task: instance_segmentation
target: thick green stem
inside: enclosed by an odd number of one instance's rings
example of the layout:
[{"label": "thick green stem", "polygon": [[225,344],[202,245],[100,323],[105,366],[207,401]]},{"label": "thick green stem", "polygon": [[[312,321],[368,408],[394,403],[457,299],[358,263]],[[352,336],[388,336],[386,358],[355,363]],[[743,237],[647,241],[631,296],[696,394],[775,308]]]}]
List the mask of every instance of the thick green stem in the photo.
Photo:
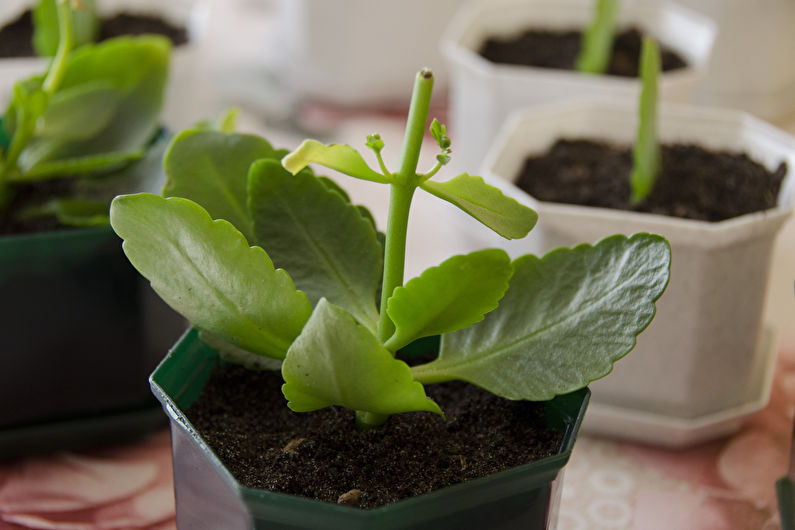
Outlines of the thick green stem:
[{"label": "thick green stem", "polygon": [[427,122],[433,83],[433,76],[430,70],[424,69],[418,73],[415,81],[398,171],[395,175],[395,180],[390,189],[390,203],[386,234],[385,252],[378,335],[379,340],[384,344],[394,332],[394,326],[387,313],[387,302],[395,288],[402,285],[405,262],[406,237],[411,200],[420,178],[417,174],[417,165]]},{"label": "thick green stem", "polygon": [[365,411],[356,411],[356,425],[359,430],[369,430],[377,428],[387,421],[389,417],[388,415],[377,414]]},{"label": "thick green stem", "polygon": [[[395,328],[387,313],[387,303],[395,288],[403,285],[408,219],[412,197],[422,178],[417,173],[417,166],[427,121],[433,84],[433,77],[430,70],[424,69],[418,73],[415,82],[399,166],[399,170],[390,186],[390,201],[385,242],[384,265],[380,309],[380,317],[377,333],[379,339],[383,344],[393,335]],[[362,411],[356,411],[356,421],[358,428],[365,430],[375,428],[387,421],[389,416]]]},{"label": "thick green stem", "polygon": [[431,70],[423,69],[416,75],[402,150],[397,175],[400,180],[416,181],[417,166],[427,122],[433,85],[433,76]]},{"label": "thick green stem", "polygon": [[410,205],[416,187],[397,184],[391,184],[391,188],[387,230],[385,242],[384,265],[380,310],[380,318],[378,328],[378,338],[383,344],[393,335],[395,328],[387,313],[387,302],[395,288],[402,286],[404,273],[407,230]]}]

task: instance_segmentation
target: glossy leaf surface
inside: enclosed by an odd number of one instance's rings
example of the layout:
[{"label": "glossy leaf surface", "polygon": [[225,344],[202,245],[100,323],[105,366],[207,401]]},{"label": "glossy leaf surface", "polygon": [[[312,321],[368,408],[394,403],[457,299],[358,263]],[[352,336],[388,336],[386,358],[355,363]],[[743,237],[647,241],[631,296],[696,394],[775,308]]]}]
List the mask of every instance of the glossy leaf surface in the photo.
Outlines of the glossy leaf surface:
[{"label": "glossy leaf surface", "polygon": [[545,400],[580,388],[610,372],[614,362],[628,353],[635,345],[636,337],[650,322],[655,312],[655,303],[666,287],[670,270],[670,248],[662,236],[637,234],[629,238],[611,235],[594,246],[580,245],[571,249],[557,249],[540,258],[528,254],[514,261],[514,271],[508,291],[497,309],[475,326],[443,336],[439,358],[433,362],[413,368],[414,377],[425,383],[453,379],[467,380],[507,399]]},{"label": "glossy leaf surface", "polygon": [[393,352],[418,338],[447,333],[470,326],[482,320],[485,314],[495,309],[506,291],[512,272],[510,258],[503,250],[489,249],[450,258],[438,266],[427,269],[418,277],[411,280],[402,287],[398,287],[388,301],[388,312],[397,330],[385,345]]},{"label": "glossy leaf surface", "polygon": [[361,322],[374,330],[378,319],[375,298],[382,268],[381,250],[372,223],[362,215],[357,207],[349,203],[339,194],[309,172],[300,172],[293,176],[274,160],[262,160],[252,165],[249,182],[249,205],[253,219],[256,238],[277,266],[286,270],[294,281],[297,288],[305,292],[314,306],[322,297],[352,313]]},{"label": "glossy leaf surface", "polygon": [[285,382],[282,389],[291,410],[305,412],[339,404],[351,409],[379,414],[389,414],[423,410],[441,414],[439,407],[425,395],[423,386],[412,378],[410,369],[404,362],[394,359],[391,353],[381,345],[371,331],[360,324],[345,310],[321,299],[300,335],[290,348],[283,363],[282,372]]},{"label": "glossy leaf surface", "polygon": [[215,219],[225,219],[243,233],[251,244],[256,244],[252,222],[247,206],[248,200],[247,191],[249,170],[252,164],[259,159],[275,157],[275,151],[265,139],[254,135],[197,129],[184,131],[177,136],[166,154],[164,164],[168,182],[163,189],[163,195],[187,198],[201,205]]},{"label": "glossy leaf surface", "polygon": [[260,247],[250,247],[241,233],[225,220],[213,221],[207,212],[194,202],[180,198],[165,199],[151,194],[119,196],[112,203],[110,213],[112,227],[124,241],[123,248],[132,265],[151,282],[153,288],[168,304],[198,327],[212,333],[244,350],[278,359],[282,358],[310,315],[311,307],[305,295],[296,290],[290,277],[282,270],[276,270],[265,252]]},{"label": "glossy leaf surface", "polygon": [[504,195],[500,190],[485,183],[481,177],[464,173],[448,181],[440,182],[429,180],[421,184],[422,188],[430,193],[455,205],[500,235],[508,239],[522,238],[532,229],[537,220],[536,212],[513,199]]}]

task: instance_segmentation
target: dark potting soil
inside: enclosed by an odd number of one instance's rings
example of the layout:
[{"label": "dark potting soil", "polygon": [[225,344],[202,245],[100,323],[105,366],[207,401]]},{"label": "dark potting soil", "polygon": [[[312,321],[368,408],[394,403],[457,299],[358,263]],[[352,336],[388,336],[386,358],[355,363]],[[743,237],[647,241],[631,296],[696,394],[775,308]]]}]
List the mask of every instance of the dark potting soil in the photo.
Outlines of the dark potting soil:
[{"label": "dark potting soil", "polygon": [[[99,41],[125,35],[157,34],[168,37],[175,46],[185,44],[188,40],[186,28],[174,26],[158,17],[125,13],[121,13],[110,18],[102,20]],[[0,58],[17,57],[33,57],[35,53],[32,45],[33,29],[31,12],[27,10],[16,20],[0,28]]]},{"label": "dark potting soil", "polygon": [[183,27],[177,27],[158,17],[121,13],[111,18],[102,20],[99,41],[126,35],[133,35],[152,34],[161,35],[169,38],[174,46],[178,46],[187,43],[188,39],[187,30]]},{"label": "dark potting soil", "polygon": [[[519,35],[508,38],[490,38],[481,46],[480,55],[492,62],[497,63],[569,70],[574,70],[576,61],[581,49],[582,33],[578,31],[551,31],[530,29]],[[642,43],[642,33],[635,27],[617,33],[606,74],[627,77],[638,77],[640,52]],[[675,52],[661,43],[661,70],[667,71],[687,67],[687,62]]]},{"label": "dark potting soil", "polygon": [[332,407],[309,413],[295,413],[289,410],[280,389],[283,381],[279,372],[252,372],[231,364],[216,367],[201,396],[187,411],[187,416],[232,474],[245,486],[367,508],[372,508],[527,463],[559,452],[563,432],[546,428],[543,404],[505,401],[470,384],[457,382],[429,385],[426,390],[445,412],[447,421],[432,413],[416,412],[392,416],[380,429],[360,432],[355,426],[353,412],[339,407]]},{"label": "dark potting soil", "polygon": [[35,55],[32,42],[32,17],[30,11],[25,11],[15,20],[0,28],[0,58],[19,57],[29,57]]},{"label": "dark potting soil", "polygon": [[630,210],[705,221],[719,221],[775,207],[779,190],[787,171],[787,166],[783,161],[773,173],[744,154],[710,150],[691,144],[663,145],[661,149],[661,170],[653,190],[647,199],[634,206],[630,205],[630,176],[632,165],[631,148],[583,139],[559,139],[548,152],[540,156],[528,157],[516,181],[518,186],[537,198],[544,201]]},{"label": "dark potting soil", "polygon": [[29,233],[44,232],[74,228],[67,226],[61,225],[55,216],[38,217],[31,219],[20,219],[19,214],[27,208],[42,205],[51,199],[57,197],[70,196],[74,185],[74,180],[66,178],[40,181],[26,185],[15,186],[8,189],[12,194],[7,208],[0,210],[0,235],[11,235]]}]

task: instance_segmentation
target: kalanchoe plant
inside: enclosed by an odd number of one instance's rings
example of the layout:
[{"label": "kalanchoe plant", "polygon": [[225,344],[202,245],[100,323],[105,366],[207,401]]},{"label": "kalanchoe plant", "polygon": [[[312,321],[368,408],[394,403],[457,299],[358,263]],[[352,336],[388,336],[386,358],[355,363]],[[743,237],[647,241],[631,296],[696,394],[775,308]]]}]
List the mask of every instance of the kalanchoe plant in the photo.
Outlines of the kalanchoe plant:
[{"label": "kalanchoe plant", "polygon": [[[506,238],[523,238],[536,223],[537,215],[477,177],[465,173],[442,183],[431,179],[450,158],[450,141],[443,126],[434,120],[430,129],[441,150],[435,166],[424,174],[416,169],[427,120],[433,77],[427,69],[417,75],[398,171],[391,172],[380,154],[385,144],[378,135],[368,136],[366,144],[375,154],[380,170],[373,170],[359,153],[349,146],[308,140],[287,156],[257,136],[202,129],[185,131],[176,138],[166,155],[166,198],[144,193],[117,197],[111,205],[111,225],[124,242],[126,256],[170,305],[187,317],[225,358],[259,368],[280,363],[288,406],[295,411],[310,411],[337,404],[354,410],[360,428],[379,426],[392,414],[413,411],[444,412],[425,395],[424,385],[449,380],[466,380],[507,399],[544,400],[579,389],[610,371],[614,362],[633,348],[637,334],[647,326],[669,278],[670,250],[663,237],[647,234],[609,237],[597,244],[558,249],[541,258],[529,255],[511,261],[505,252],[494,248],[455,256],[403,284],[408,215],[413,194],[419,188],[451,203]],[[379,238],[371,213],[352,203],[344,191],[330,179],[317,176],[306,166],[317,163],[352,176],[390,186],[390,204],[385,238]],[[395,358],[396,351],[420,337],[442,335],[438,359],[412,367]]]},{"label": "kalanchoe plant", "polygon": [[[0,148],[0,212],[5,210],[19,186],[52,179],[65,178],[92,180],[118,170],[143,157],[159,127],[158,122],[169,65],[170,41],[158,36],[127,37],[112,39],[98,45],[86,45],[74,51],[73,21],[72,0],[58,0],[57,9],[60,28],[58,49],[45,74],[18,81],[1,122],[9,145]],[[21,218],[55,214],[63,224],[107,224],[107,206],[111,196],[87,192],[101,188],[90,183],[85,186],[75,185],[86,192],[82,195],[56,199],[20,212]]]},{"label": "kalanchoe plant", "polygon": [[[34,29],[33,44],[36,54],[40,56],[54,56],[57,52],[60,40],[60,27],[58,11],[58,4],[60,0],[39,0],[32,12],[32,16]],[[76,0],[75,4],[78,8],[71,11],[72,39],[75,48],[96,41],[100,31],[100,20],[94,0]]]},{"label": "kalanchoe plant", "polygon": [[630,177],[631,191],[630,201],[633,205],[639,203],[651,193],[660,169],[660,149],[657,134],[657,115],[658,81],[660,70],[660,53],[658,47],[652,38],[647,36],[643,40],[640,62],[640,72],[642,85],[639,100],[637,136],[633,148],[633,169]]},{"label": "kalanchoe plant", "polygon": [[619,0],[597,0],[595,4],[594,15],[591,23],[583,35],[581,50],[575,65],[578,71],[586,73],[601,74],[607,70],[610,59],[620,5]]}]

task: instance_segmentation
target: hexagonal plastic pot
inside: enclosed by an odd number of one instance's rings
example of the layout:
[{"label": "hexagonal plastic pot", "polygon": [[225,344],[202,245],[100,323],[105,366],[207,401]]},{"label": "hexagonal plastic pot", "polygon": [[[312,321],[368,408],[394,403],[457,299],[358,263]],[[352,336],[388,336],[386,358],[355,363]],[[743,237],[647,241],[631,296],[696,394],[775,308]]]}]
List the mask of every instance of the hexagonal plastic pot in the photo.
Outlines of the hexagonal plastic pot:
[{"label": "hexagonal plastic pot", "polygon": [[[172,129],[176,130],[192,125],[196,119],[195,109],[197,100],[201,91],[201,85],[198,81],[199,62],[198,57],[199,42],[205,26],[206,10],[201,1],[185,0],[170,0],[166,2],[158,0],[98,0],[97,5],[102,16],[112,16],[120,12],[147,14],[154,13],[173,24],[184,27],[188,30],[189,42],[173,50],[162,116],[164,123]],[[0,104],[4,106],[8,96],[12,93],[13,85],[16,81],[42,72],[46,69],[47,59],[34,57],[0,58]],[[26,10],[37,3],[37,0],[4,0],[0,6],[0,27],[14,20]]]},{"label": "hexagonal plastic pot", "polygon": [[362,510],[309,499],[247,488],[239,485],[192,426],[183,412],[197,399],[213,368],[219,362],[218,353],[199,341],[196,330],[189,330],[170,352],[150,378],[152,389],[171,421],[173,459],[178,527],[196,530],[222,528],[226,530],[277,528],[291,530],[327,530],[343,528],[348,530],[437,529],[484,528],[499,530],[522,528],[545,529],[555,528],[560,497],[563,468],[569,457],[588,402],[589,390],[585,389],[555,398],[545,404],[549,426],[566,429],[559,453],[546,459],[371,510]]},{"label": "hexagonal plastic pot", "polygon": [[715,223],[640,213],[539,201],[512,184],[528,155],[544,153],[558,138],[592,138],[631,145],[636,129],[635,103],[605,100],[583,100],[524,110],[511,118],[494,144],[484,164],[484,177],[509,195],[539,211],[539,224],[526,239],[505,244],[471,235],[470,246],[501,244],[513,254],[543,252],[559,246],[570,246],[581,241],[595,241],[613,233],[656,232],[668,238],[673,249],[671,279],[664,296],[658,301],[655,319],[639,338],[634,353],[616,366],[611,376],[592,384],[593,403],[681,418],[694,418],[733,407],[746,398],[757,366],[768,365],[757,355],[775,355],[775,349],[756,348],[762,329],[762,312],[773,244],[778,231],[792,211],[793,171],[795,167],[795,139],[764,122],[737,111],[669,104],[660,106],[660,137],[663,142],[693,142],[709,148],[745,152],[772,170],[783,160],[790,167],[775,208]]},{"label": "hexagonal plastic pot", "polygon": [[[482,162],[488,147],[511,111],[530,105],[549,103],[577,97],[611,97],[636,101],[640,86],[639,80],[605,75],[587,75],[572,71],[492,63],[479,55],[478,50],[489,36],[506,37],[531,28],[563,30],[585,28],[592,17],[594,0],[481,0],[460,10],[446,29],[441,42],[442,51],[449,64],[450,76],[450,125],[455,141],[456,161],[464,167],[477,167]],[[704,74],[716,32],[716,26],[702,15],[669,2],[651,0],[646,2],[623,1],[618,27],[637,26],[682,56],[688,63],[688,67],[662,74],[660,78],[660,96],[663,101],[689,102]]]},{"label": "hexagonal plastic pot", "polygon": [[108,226],[0,237],[0,288],[4,296],[0,309],[0,405],[0,457],[11,457],[45,450],[62,449],[113,441],[140,434],[160,424],[157,407],[147,388],[147,375],[157,364],[163,352],[185,328],[184,320],[162,302],[128,262],[121,249],[121,241]]}]

